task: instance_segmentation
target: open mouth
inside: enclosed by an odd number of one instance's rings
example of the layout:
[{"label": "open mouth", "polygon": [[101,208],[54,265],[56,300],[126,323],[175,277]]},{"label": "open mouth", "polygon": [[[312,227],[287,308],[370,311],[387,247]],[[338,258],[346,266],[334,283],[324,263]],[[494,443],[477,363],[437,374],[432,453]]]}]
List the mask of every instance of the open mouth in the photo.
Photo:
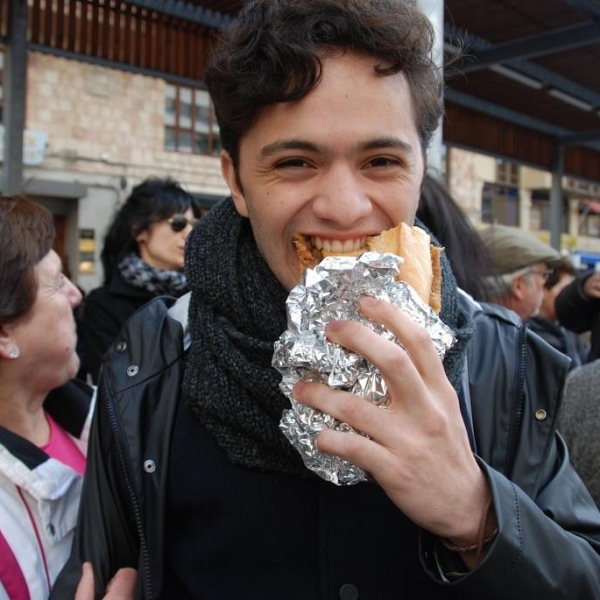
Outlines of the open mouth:
[{"label": "open mouth", "polygon": [[343,240],[327,238],[323,238],[319,236],[307,236],[303,234],[297,233],[293,237],[293,241],[298,257],[301,272],[308,268],[314,268],[324,258],[331,255],[336,255],[357,256],[368,250],[368,238],[365,236]]},{"label": "open mouth", "polygon": [[366,239],[365,235],[359,238],[342,240],[322,238],[318,236],[310,237],[310,241],[313,247],[321,251],[324,256],[331,254],[343,254],[358,253],[365,249]]}]

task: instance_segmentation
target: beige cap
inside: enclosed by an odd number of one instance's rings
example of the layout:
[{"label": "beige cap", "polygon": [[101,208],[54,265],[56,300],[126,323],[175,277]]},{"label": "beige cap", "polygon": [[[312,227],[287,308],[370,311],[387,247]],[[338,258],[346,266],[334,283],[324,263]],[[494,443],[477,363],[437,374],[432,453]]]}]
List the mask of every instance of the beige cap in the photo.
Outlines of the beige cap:
[{"label": "beige cap", "polygon": [[537,263],[552,263],[561,257],[560,253],[550,246],[520,228],[503,225],[493,224],[480,230],[480,234],[485,245],[489,252],[494,263],[502,275],[515,272]]}]

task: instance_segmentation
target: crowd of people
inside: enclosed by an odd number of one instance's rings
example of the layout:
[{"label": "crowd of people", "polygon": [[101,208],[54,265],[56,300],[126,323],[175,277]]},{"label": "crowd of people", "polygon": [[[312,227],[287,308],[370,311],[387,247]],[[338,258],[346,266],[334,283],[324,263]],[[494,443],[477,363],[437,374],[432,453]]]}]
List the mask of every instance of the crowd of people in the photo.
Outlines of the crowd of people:
[{"label": "crowd of people", "polygon": [[[427,149],[443,111],[443,79],[432,58],[434,31],[428,19],[410,0],[259,0],[247,4],[216,45],[204,75],[220,127],[222,173],[231,193],[201,218],[194,196],[172,179],[147,179],[134,188],[109,225],[102,252],[104,283],[84,297],[66,276],[54,247],[52,214],[28,198],[0,198],[0,598],[62,599],[309,599],[404,598],[451,599],[600,598],[600,453],[596,453],[596,384],[599,379],[600,275],[580,275],[567,258],[523,229],[496,224],[476,229],[440,180],[427,171]],[[274,346],[289,326],[285,303],[291,293],[301,293],[304,274],[296,242],[301,235],[316,257],[348,247],[360,254],[367,239],[404,223],[428,233],[439,263],[441,309],[426,313],[452,331],[452,345],[442,354],[427,329],[387,296],[362,295],[354,301],[362,320],[333,320],[324,325],[327,344],[363,358],[379,372],[385,388],[384,408],[326,380],[317,365],[292,388],[294,402],[345,425],[311,432],[317,451],[363,470],[369,477],[355,485],[337,485],[318,475],[281,433],[281,413],[290,405],[273,362]]]}]

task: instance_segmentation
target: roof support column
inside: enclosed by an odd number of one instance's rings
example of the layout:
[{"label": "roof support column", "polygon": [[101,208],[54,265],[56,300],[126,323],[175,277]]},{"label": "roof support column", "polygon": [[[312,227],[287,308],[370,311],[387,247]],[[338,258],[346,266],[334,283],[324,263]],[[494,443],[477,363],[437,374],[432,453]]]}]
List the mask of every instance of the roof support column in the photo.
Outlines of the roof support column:
[{"label": "roof support column", "polygon": [[5,195],[9,196],[21,193],[23,185],[23,139],[25,124],[26,59],[27,55],[26,48],[27,17],[28,11],[27,0],[13,0],[9,5],[8,41],[5,53],[5,95],[3,120],[4,124],[4,154],[2,170],[0,181],[0,191]]},{"label": "roof support column", "polygon": [[564,146],[557,140],[554,145],[554,152],[552,166],[552,186],[550,196],[550,245],[557,250],[561,251],[562,216],[563,210],[563,204],[562,181],[564,173]]},{"label": "roof support column", "polygon": [[[443,74],[443,55],[444,33],[444,0],[417,0],[417,4],[420,8],[422,12],[428,16],[435,30],[435,41],[433,51],[434,61]],[[442,122],[439,126],[431,140],[428,151],[428,166],[435,176],[442,173]]]}]

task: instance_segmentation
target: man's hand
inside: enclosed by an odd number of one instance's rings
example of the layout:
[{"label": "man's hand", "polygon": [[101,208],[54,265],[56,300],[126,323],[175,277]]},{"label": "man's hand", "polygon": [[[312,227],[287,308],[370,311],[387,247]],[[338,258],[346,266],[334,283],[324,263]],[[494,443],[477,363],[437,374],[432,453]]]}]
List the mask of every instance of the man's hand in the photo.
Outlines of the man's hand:
[{"label": "man's hand", "polygon": [[[137,575],[137,571],[132,568],[123,568],[118,570],[107,586],[106,592],[103,600],[133,600],[135,594]],[[75,600],[94,600],[94,577],[91,563],[85,562],[82,568],[82,576],[75,595]]]},{"label": "man's hand", "polygon": [[[326,429],[319,434],[317,441],[319,450],[344,458],[367,472],[378,482],[398,508],[420,527],[459,546],[469,545],[478,539],[482,525],[486,523],[491,492],[488,483],[473,454],[461,414],[457,395],[445,374],[442,363],[426,330],[414,322],[399,308],[387,302],[364,297],[361,301],[361,310],[370,321],[385,324],[396,336],[401,345],[384,339],[376,333],[356,322],[350,321],[330,323],[327,328],[328,339],[358,353],[378,367],[387,384],[390,402],[385,410],[347,392],[332,389],[320,383],[298,383],[294,388],[294,398],[331,415],[370,437]],[[496,524],[492,509],[493,528]]]},{"label": "man's hand", "polygon": [[583,290],[585,295],[591,298],[600,298],[600,271],[596,271],[590,276],[586,279],[583,285]]}]

